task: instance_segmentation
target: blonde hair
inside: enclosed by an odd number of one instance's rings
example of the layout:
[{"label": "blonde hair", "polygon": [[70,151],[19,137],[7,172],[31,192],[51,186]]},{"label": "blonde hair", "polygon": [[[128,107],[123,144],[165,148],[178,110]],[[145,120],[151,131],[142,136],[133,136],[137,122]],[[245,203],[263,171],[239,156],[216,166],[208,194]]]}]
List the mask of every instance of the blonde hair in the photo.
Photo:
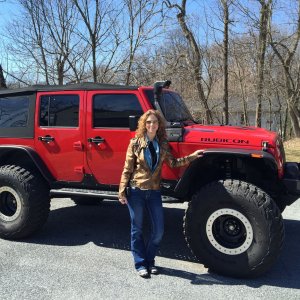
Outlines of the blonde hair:
[{"label": "blonde hair", "polygon": [[145,135],[147,131],[146,126],[146,121],[150,115],[154,115],[158,120],[158,128],[156,136],[157,134],[158,139],[160,142],[164,140],[166,140],[166,135],[165,122],[159,111],[157,110],[150,109],[141,116],[138,122],[138,127],[136,133],[136,137],[140,138],[145,136],[143,135]]}]

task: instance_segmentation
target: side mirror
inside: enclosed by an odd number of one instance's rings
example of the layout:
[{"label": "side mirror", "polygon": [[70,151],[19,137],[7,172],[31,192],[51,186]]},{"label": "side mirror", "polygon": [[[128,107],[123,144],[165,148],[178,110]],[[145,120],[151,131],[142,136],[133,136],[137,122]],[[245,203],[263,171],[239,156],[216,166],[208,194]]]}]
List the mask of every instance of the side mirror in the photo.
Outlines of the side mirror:
[{"label": "side mirror", "polygon": [[136,131],[136,130],[138,126],[138,121],[140,117],[141,116],[132,115],[130,116],[129,117],[129,127],[130,131]]}]

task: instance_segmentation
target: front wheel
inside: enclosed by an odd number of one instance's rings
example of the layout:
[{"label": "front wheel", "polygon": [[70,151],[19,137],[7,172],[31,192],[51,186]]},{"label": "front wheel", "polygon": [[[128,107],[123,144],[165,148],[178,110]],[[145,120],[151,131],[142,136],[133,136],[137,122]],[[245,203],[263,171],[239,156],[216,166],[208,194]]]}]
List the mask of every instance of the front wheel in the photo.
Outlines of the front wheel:
[{"label": "front wheel", "polygon": [[217,273],[224,275],[236,277],[255,277],[264,273],[272,266],[279,256],[282,246],[284,235],[283,221],[279,210],[277,206],[269,196],[254,185],[236,180],[227,180],[223,181],[218,181],[207,185],[194,195],[187,209],[184,224],[184,231],[187,243],[201,263]]}]

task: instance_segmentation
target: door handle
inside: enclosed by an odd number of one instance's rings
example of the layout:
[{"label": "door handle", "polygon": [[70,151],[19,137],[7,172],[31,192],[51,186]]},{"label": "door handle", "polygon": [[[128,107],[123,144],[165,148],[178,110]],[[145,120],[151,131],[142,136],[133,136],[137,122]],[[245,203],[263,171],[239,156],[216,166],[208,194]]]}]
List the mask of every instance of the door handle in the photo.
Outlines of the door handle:
[{"label": "door handle", "polygon": [[98,136],[97,136],[93,138],[88,138],[88,142],[91,143],[95,143],[97,145],[105,142],[105,139],[102,138]]},{"label": "door handle", "polygon": [[38,139],[40,141],[47,142],[45,143],[50,143],[50,142],[54,141],[54,137],[50,136],[51,135],[48,135],[44,136],[39,136]]}]

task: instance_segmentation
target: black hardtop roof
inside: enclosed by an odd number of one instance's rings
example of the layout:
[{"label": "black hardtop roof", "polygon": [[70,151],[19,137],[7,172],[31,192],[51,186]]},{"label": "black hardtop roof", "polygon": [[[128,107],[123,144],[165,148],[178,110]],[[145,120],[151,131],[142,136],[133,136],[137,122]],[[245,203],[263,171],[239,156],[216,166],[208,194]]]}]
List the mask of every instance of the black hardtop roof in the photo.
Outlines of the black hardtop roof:
[{"label": "black hardtop roof", "polygon": [[12,94],[27,93],[32,93],[40,91],[65,91],[88,90],[137,90],[138,86],[115,85],[115,84],[92,83],[87,82],[85,83],[74,84],[64,85],[35,85],[22,88],[14,89],[0,89],[0,95]]}]

